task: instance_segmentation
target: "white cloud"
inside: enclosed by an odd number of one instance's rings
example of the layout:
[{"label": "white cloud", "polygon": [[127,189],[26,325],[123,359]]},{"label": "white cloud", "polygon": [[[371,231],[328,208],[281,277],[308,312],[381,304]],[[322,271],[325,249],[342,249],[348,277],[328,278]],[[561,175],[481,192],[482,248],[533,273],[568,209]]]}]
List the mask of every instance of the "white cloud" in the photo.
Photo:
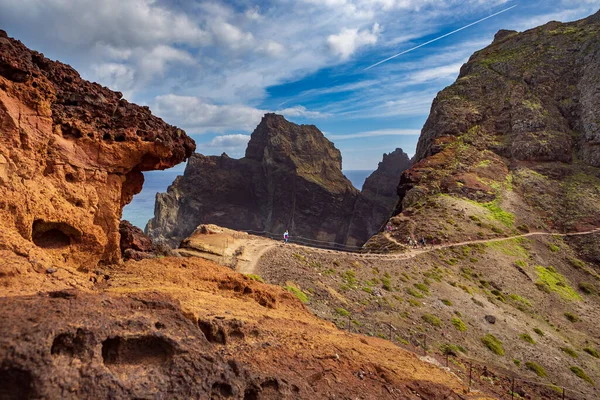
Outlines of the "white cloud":
[{"label": "white cloud", "polygon": [[420,135],[420,130],[412,129],[382,129],[349,134],[330,134],[326,137],[331,140],[339,140],[356,139],[369,137],[390,136],[416,136]]},{"label": "white cloud", "polygon": [[407,81],[412,84],[422,83],[440,79],[456,78],[463,64],[462,61],[461,63],[457,63],[435,67],[418,71],[413,73],[408,76]]},{"label": "white cloud", "polygon": [[363,30],[343,28],[339,34],[330,35],[327,39],[327,41],[329,48],[334,55],[339,56],[342,60],[346,60],[356,51],[361,47],[368,45],[374,45],[377,41],[379,35],[381,31],[379,24],[375,23],[370,30]]},{"label": "white cloud", "polygon": [[280,110],[274,111],[278,114],[281,114],[287,117],[295,117],[316,118],[324,118],[329,116],[329,114],[325,114],[317,111],[311,111],[307,110],[305,106],[295,106],[293,107],[287,108]]},{"label": "white cloud", "polygon": [[153,107],[154,113],[169,122],[177,125],[193,133],[202,133],[208,131],[223,131],[229,129],[238,129],[247,131],[251,131],[257,126],[266,111],[239,104],[215,105],[193,96],[181,96],[170,94],[156,97]]},{"label": "white cloud", "polygon": [[202,146],[210,148],[237,148],[246,146],[250,139],[250,135],[236,134],[231,134],[229,135],[217,136],[207,143],[202,145]]}]

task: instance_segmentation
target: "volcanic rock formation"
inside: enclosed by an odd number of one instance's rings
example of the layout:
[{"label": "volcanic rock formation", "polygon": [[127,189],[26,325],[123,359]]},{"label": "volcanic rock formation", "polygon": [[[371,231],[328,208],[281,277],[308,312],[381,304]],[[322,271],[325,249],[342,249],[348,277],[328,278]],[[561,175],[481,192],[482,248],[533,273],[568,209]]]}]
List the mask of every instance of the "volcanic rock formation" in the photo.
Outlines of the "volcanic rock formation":
[{"label": "volcanic rock formation", "polygon": [[181,130],[153,116],[148,108],[128,103],[121,94],[82,79],[77,72],[67,65],[50,60],[0,31],[0,249],[10,249],[49,266],[57,260],[88,268],[100,262],[120,261],[119,228],[122,208],[141,190],[144,179],[142,171],[169,168],[190,156],[195,148],[193,141]]},{"label": "volcanic rock formation", "polygon": [[361,193],[365,196],[373,201],[381,204],[389,210],[390,214],[396,205],[398,201],[397,187],[401,174],[411,166],[411,161],[407,154],[402,151],[402,149],[398,148],[389,154],[384,154],[381,162],[379,162],[378,167],[365,181]]},{"label": "volcanic rock formation", "polygon": [[482,238],[511,234],[517,231],[552,229],[563,231],[583,230],[600,225],[600,54],[600,12],[585,19],[570,23],[551,22],[543,26],[523,32],[500,31],[491,45],[475,53],[463,67],[456,82],[439,93],[435,100],[419,140],[413,167],[403,174],[398,189],[400,201],[391,222],[398,227],[398,234],[403,242],[406,234],[459,241],[475,236]]},{"label": "volcanic rock formation", "polygon": [[176,246],[201,224],[214,224],[234,229],[260,231],[282,234],[288,228],[291,235],[324,241],[357,246],[363,244],[387,219],[390,210],[362,196],[342,173],[341,168],[342,161],[340,152],[315,126],[294,124],[275,114],[266,114],[252,135],[244,159],[232,159],[225,154],[221,156],[204,156],[196,153],[190,158],[183,176],[177,177],[166,193],[156,195],[155,217],[149,221],[145,231],[154,240]]}]

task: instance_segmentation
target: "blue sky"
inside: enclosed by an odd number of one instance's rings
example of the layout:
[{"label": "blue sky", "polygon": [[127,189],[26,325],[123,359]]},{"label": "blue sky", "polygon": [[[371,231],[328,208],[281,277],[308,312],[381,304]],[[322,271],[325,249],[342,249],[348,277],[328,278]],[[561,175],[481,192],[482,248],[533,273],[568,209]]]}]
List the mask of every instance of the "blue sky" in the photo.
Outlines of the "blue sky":
[{"label": "blue sky", "polygon": [[[511,1],[505,0],[280,0],[276,1],[108,0],[0,0],[0,28],[49,57],[71,64],[86,78],[123,92],[128,100],[150,106],[155,114],[187,131],[198,143],[198,152],[205,154],[227,153],[233,157],[242,157],[250,134],[266,111],[280,112],[293,122],[316,124],[342,150],[344,169],[375,169],[383,154],[401,146],[409,155],[414,152],[419,133],[436,93],[455,80],[461,66],[473,52],[489,44],[499,29],[525,30],[553,20],[569,21],[585,17],[600,9],[600,0]],[[365,68],[379,61],[514,5],[518,6],[492,18],[370,69]]]}]

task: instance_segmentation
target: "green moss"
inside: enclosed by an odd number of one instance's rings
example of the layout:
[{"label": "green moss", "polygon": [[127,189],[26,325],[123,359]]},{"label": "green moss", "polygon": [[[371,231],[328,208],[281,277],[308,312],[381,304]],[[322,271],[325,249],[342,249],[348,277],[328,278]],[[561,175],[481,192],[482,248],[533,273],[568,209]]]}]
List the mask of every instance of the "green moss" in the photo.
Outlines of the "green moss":
[{"label": "green moss", "polygon": [[482,343],[491,351],[495,354],[502,356],[504,355],[504,351],[502,346],[502,342],[493,335],[491,334],[486,334],[485,336],[481,338]]},{"label": "green moss", "polygon": [[339,316],[346,317],[350,316],[350,312],[346,310],[343,308],[336,308],[335,311]]},{"label": "green moss", "polygon": [[513,359],[513,363],[518,367],[522,366],[521,365],[521,361],[517,359]]},{"label": "green moss", "polygon": [[600,358],[600,354],[596,349],[589,347],[587,347],[583,349],[583,351],[596,358]]},{"label": "green moss", "polygon": [[560,248],[558,245],[554,244],[549,244],[548,246],[551,252],[557,252],[561,249]]},{"label": "green moss", "polygon": [[570,286],[567,279],[552,267],[548,267],[536,266],[535,268],[540,279],[536,285],[540,282],[550,290],[559,294],[565,300],[577,301],[582,299],[580,295]]},{"label": "green moss", "polygon": [[441,326],[441,321],[437,316],[430,314],[426,314],[422,316],[422,319],[426,322],[432,325],[432,326],[439,327]]},{"label": "green moss", "polygon": [[450,300],[446,299],[441,299],[441,301],[444,305],[448,306],[452,306],[453,304]]},{"label": "green moss", "polygon": [[501,241],[493,242],[488,242],[484,245],[491,249],[495,249],[505,255],[521,259],[525,259],[529,258],[529,254],[527,250],[522,246],[522,242],[515,239],[510,239]]},{"label": "green moss", "polygon": [[571,366],[570,369],[576,376],[585,381],[595,386],[595,382],[579,367],[575,366]]},{"label": "green moss", "polygon": [[527,268],[528,266],[527,262],[526,262],[522,260],[518,260],[514,263],[518,266],[522,268]]},{"label": "green moss", "polygon": [[544,336],[544,332],[540,329],[538,328],[534,328],[533,331],[540,336]]},{"label": "green moss", "polygon": [[505,211],[499,206],[498,201],[494,201],[489,203],[482,205],[491,212],[491,217],[495,220],[501,223],[510,228],[513,226],[515,216],[512,213]]},{"label": "green moss", "polygon": [[467,330],[467,326],[466,325],[461,319],[457,317],[453,317],[451,321],[452,323],[456,328],[458,330],[461,332],[463,332]]},{"label": "green moss", "polygon": [[309,301],[308,296],[298,288],[292,285],[288,285],[283,288],[294,294],[302,303],[308,303]]},{"label": "green moss", "polygon": [[521,334],[519,337],[523,340],[531,344],[535,344],[536,343],[535,341],[530,335],[525,333],[526,334]]},{"label": "green moss", "polygon": [[544,368],[540,365],[534,362],[526,362],[525,365],[527,368],[535,373],[540,377],[545,377],[548,375],[547,374]]},{"label": "green moss", "polygon": [[580,320],[578,316],[574,314],[569,312],[565,312],[564,315],[570,322],[574,323]]},{"label": "green moss", "polygon": [[572,357],[573,358],[578,358],[578,354],[572,349],[567,347],[561,347],[560,349],[565,353]]},{"label": "green moss", "polygon": [[245,276],[252,280],[258,281],[259,282],[264,283],[264,282],[263,278],[258,275],[254,274],[247,274]]}]

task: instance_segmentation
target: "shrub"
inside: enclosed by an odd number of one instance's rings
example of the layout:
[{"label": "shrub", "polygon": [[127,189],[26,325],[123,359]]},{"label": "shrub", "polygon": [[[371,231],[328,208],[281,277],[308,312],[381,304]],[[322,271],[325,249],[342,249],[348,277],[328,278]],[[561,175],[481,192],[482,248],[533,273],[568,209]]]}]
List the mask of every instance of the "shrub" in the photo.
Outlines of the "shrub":
[{"label": "shrub", "polygon": [[259,282],[264,283],[264,282],[263,278],[258,275],[254,274],[248,274],[245,276],[252,280],[258,281]]},{"label": "shrub", "polygon": [[292,285],[288,285],[283,288],[290,292],[294,295],[303,303],[308,303],[309,301],[308,296],[298,288]]},{"label": "shrub", "polygon": [[600,356],[599,352],[595,349],[590,347],[587,347],[583,349],[583,351],[596,358],[600,358]]},{"label": "shrub", "polygon": [[594,381],[579,367],[575,366],[571,366],[570,369],[576,376],[583,380],[584,380],[592,385],[596,386],[595,385]]},{"label": "shrub", "polygon": [[564,315],[566,318],[568,320],[573,323],[577,322],[579,319],[575,314],[568,312],[564,313]]},{"label": "shrub", "polygon": [[523,297],[516,294],[512,294],[508,297],[514,301],[530,307],[531,307],[531,304],[529,300]]},{"label": "shrub", "polygon": [[441,299],[441,301],[444,305],[448,306],[452,306],[453,304],[450,300],[446,299]]},{"label": "shrub", "polygon": [[556,292],[563,298],[566,300],[582,300],[581,296],[569,285],[567,279],[552,267],[545,268],[541,266],[535,266],[536,270],[540,279],[536,284],[540,289],[545,290],[540,287],[540,281],[543,286],[546,286],[548,290]]},{"label": "shrub", "polygon": [[504,355],[504,351],[502,346],[502,342],[493,335],[491,334],[486,334],[485,336],[481,338],[482,343],[491,351],[495,354],[502,356]]},{"label": "shrub", "polygon": [[343,317],[347,317],[350,316],[350,312],[348,311],[343,308],[336,308],[335,311],[337,314]]},{"label": "shrub", "polygon": [[548,375],[547,374],[544,368],[540,365],[534,362],[526,362],[525,365],[527,368],[535,373],[540,377],[545,377]]},{"label": "shrub", "polygon": [[388,291],[393,291],[390,278],[386,277],[384,277],[380,280],[382,281],[383,288]]},{"label": "shrub", "polygon": [[572,349],[567,347],[562,347],[561,350],[573,358],[578,358],[578,354]]},{"label": "shrub", "polygon": [[420,292],[410,287],[406,289],[407,293],[412,296],[418,298],[424,298],[424,295]]},{"label": "shrub", "polygon": [[522,366],[521,365],[521,361],[517,359],[513,359],[513,363],[518,367]]},{"label": "shrub", "polygon": [[415,299],[411,298],[410,298],[407,300],[410,305],[414,307],[421,307],[422,305],[423,304],[419,301]]},{"label": "shrub", "polygon": [[548,246],[551,252],[558,252],[560,249],[560,247],[555,244],[549,244],[549,246]]},{"label": "shrub", "polygon": [[422,316],[422,319],[426,322],[432,325],[432,326],[439,327],[441,326],[441,321],[437,316],[430,314],[426,314]]},{"label": "shrub", "polygon": [[417,289],[426,294],[429,294],[429,288],[423,283],[417,283],[413,285],[417,288]]},{"label": "shrub", "polygon": [[452,323],[456,328],[458,330],[462,332],[463,332],[467,330],[467,326],[466,325],[461,319],[457,317],[453,317],[452,319]]},{"label": "shrub", "polygon": [[586,263],[579,259],[574,257],[570,257],[569,260],[570,263],[574,268],[579,269],[584,268],[586,267]]},{"label": "shrub", "polygon": [[458,356],[459,352],[467,354],[466,353],[466,349],[459,345],[447,344],[442,344],[440,347],[441,352],[445,355]]},{"label": "shrub", "polygon": [[531,344],[535,344],[535,340],[528,334],[522,334],[521,333],[520,338],[527,342]]},{"label": "shrub", "polygon": [[354,289],[358,287],[357,283],[355,271],[351,270],[347,270],[347,271],[341,274],[341,276],[345,283],[349,288]]},{"label": "shrub", "polygon": [[542,330],[538,328],[534,328],[533,331],[540,336],[544,336],[544,334]]},{"label": "shrub", "polygon": [[365,287],[363,287],[362,290],[367,293],[371,294],[373,293],[373,289],[371,287],[367,286]]},{"label": "shrub", "polygon": [[578,286],[580,290],[581,291],[585,294],[592,295],[597,293],[596,287],[592,284],[585,282],[583,282],[578,285]]}]

